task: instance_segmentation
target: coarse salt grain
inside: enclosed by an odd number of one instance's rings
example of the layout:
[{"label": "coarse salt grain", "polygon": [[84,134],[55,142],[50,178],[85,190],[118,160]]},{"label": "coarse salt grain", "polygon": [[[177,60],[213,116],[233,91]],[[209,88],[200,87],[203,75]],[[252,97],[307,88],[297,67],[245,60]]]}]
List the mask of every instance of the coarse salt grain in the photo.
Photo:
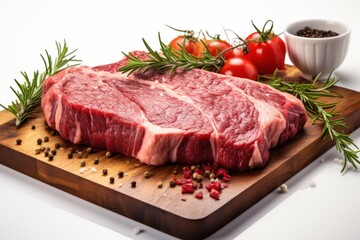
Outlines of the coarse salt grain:
[{"label": "coarse salt grain", "polygon": [[141,231],[142,231],[140,227],[135,227],[133,230],[133,235],[137,235],[141,233]]},{"label": "coarse salt grain", "polygon": [[165,84],[166,80],[163,76],[162,78],[162,82],[164,82]]},{"label": "coarse salt grain", "polygon": [[314,188],[316,187],[316,182],[312,180],[308,182],[308,186]]},{"label": "coarse salt grain", "polygon": [[157,80],[155,80],[154,83],[157,84],[160,82]]},{"label": "coarse salt grain", "polygon": [[120,188],[124,185],[121,183],[119,183],[118,186]]},{"label": "coarse salt grain", "polygon": [[334,162],[340,165],[344,165],[344,159],[341,159],[336,157],[335,159],[334,157]]},{"label": "coarse salt grain", "polygon": [[162,98],[164,95],[161,91],[159,94]]},{"label": "coarse salt grain", "polygon": [[81,174],[86,172],[87,170],[87,168],[80,168],[80,172]]},{"label": "coarse salt grain", "polygon": [[288,189],[286,184],[281,184],[279,188],[280,193],[286,193]]},{"label": "coarse salt grain", "polygon": [[91,167],[91,172],[97,172],[97,169],[95,167]]},{"label": "coarse salt grain", "polygon": [[155,89],[155,85],[151,85],[150,87],[151,89]]}]

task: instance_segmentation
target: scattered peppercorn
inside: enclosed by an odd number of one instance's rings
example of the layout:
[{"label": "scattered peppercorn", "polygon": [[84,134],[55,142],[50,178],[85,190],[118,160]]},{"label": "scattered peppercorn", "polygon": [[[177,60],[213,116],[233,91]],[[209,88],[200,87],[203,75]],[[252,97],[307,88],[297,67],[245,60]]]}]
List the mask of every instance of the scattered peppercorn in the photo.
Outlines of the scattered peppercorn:
[{"label": "scattered peppercorn", "polygon": [[41,152],[41,150],[40,149],[36,149],[35,152],[35,154],[40,154]]},{"label": "scattered peppercorn", "polygon": [[61,144],[59,143],[55,143],[55,149],[59,149],[61,146]]},{"label": "scattered peppercorn", "polygon": [[47,151],[45,151],[44,154],[45,157],[48,157],[49,156],[49,152]]},{"label": "scattered peppercorn", "polygon": [[52,161],[54,158],[55,157],[51,154],[49,154],[48,157],[49,161]]},{"label": "scattered peppercorn", "polygon": [[72,154],[71,152],[67,154],[68,159],[72,159],[73,157],[73,152]]},{"label": "scattered peppercorn", "polygon": [[108,170],[106,169],[102,169],[102,173],[105,177],[108,173]]},{"label": "scattered peppercorn", "polygon": [[338,36],[339,34],[330,30],[326,31],[324,30],[314,29],[307,26],[297,31],[296,34],[298,36],[310,38],[324,38]]},{"label": "scattered peppercorn", "polygon": [[175,181],[171,180],[170,183],[170,187],[174,188],[176,185]]},{"label": "scattered peppercorn", "polygon": [[75,153],[75,148],[70,148],[69,151],[70,149],[70,153]]},{"label": "scattered peppercorn", "polygon": [[43,145],[41,148],[40,146],[40,151],[43,152],[45,151],[45,147]]},{"label": "scattered peppercorn", "polygon": [[100,160],[97,158],[95,159],[94,160],[94,164],[97,164],[95,165],[99,164]]},{"label": "scattered peppercorn", "polygon": [[134,188],[136,187],[136,181],[132,181],[131,183],[131,187]]},{"label": "scattered peppercorn", "polygon": [[37,139],[37,144],[40,145],[42,144],[42,139],[40,138]]},{"label": "scattered peppercorn", "polygon": [[106,157],[110,158],[112,155],[112,153],[108,151],[109,152],[106,152],[105,156],[106,154]]},{"label": "scattered peppercorn", "polygon": [[53,130],[52,129],[51,134],[52,136],[56,136],[58,134],[57,131]]},{"label": "scattered peppercorn", "polygon": [[93,149],[90,147],[88,148],[87,148],[86,152],[89,154],[93,153]]},{"label": "scattered peppercorn", "polygon": [[55,149],[51,150],[52,155],[54,155],[54,157],[57,153],[57,151],[58,150]]},{"label": "scattered peppercorn", "polygon": [[144,177],[147,178],[148,178],[152,175],[151,174],[149,171],[145,171],[144,173]]},{"label": "scattered peppercorn", "polygon": [[113,184],[115,180],[114,177],[110,177],[109,181],[110,181],[111,184]]},{"label": "scattered peppercorn", "polygon": [[44,142],[48,142],[49,141],[49,137],[47,136],[46,135],[43,139]]},{"label": "scattered peppercorn", "polygon": [[46,147],[45,150],[45,151],[49,152],[50,151],[50,147]]},{"label": "scattered peppercorn", "polygon": [[21,145],[22,141],[21,139],[16,139],[16,143],[17,145]]},{"label": "scattered peppercorn", "polygon": [[83,159],[80,163],[80,166],[83,167],[86,165],[85,159],[84,161]]},{"label": "scattered peppercorn", "polygon": [[83,154],[80,150],[78,153],[77,151],[77,156],[78,158],[82,158],[83,156]]},{"label": "scattered peppercorn", "polygon": [[119,171],[118,173],[118,177],[121,178],[124,176],[124,172],[123,171]]},{"label": "scattered peppercorn", "polygon": [[163,183],[162,182],[158,182],[157,186],[158,188],[162,188],[163,187]]},{"label": "scattered peppercorn", "polygon": [[37,127],[34,125],[32,125],[31,128],[33,130]]}]

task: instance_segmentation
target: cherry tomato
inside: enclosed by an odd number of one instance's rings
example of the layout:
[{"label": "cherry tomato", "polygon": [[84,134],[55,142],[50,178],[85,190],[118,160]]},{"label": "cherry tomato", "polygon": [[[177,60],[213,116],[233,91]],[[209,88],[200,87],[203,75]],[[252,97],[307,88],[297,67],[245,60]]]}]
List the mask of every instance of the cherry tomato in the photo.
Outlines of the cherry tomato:
[{"label": "cherry tomato", "polygon": [[[206,51],[205,45],[212,56],[216,57],[220,53],[226,50],[226,49],[230,49],[232,46],[231,44],[223,40],[219,39],[213,39],[209,40],[203,39],[205,40],[199,41],[199,55],[202,56]],[[231,50],[230,50],[226,52],[225,52],[223,56],[226,59],[232,57],[231,52]]]},{"label": "cherry tomato", "polygon": [[[244,57],[249,60],[257,67],[259,74],[269,74],[273,73],[276,69],[283,70],[285,69],[285,64],[284,64],[286,52],[286,48],[285,44],[281,38],[276,35],[272,32],[273,24],[272,20],[268,20],[265,24],[262,30],[260,30],[253,24],[253,25],[257,31],[249,35],[245,40],[247,44],[249,52],[242,57]],[[271,28],[265,31],[265,26],[270,22],[271,24]]]},{"label": "cherry tomato", "polygon": [[226,60],[223,66],[219,71],[220,74],[228,75],[238,77],[245,78],[253,80],[258,80],[258,71],[254,64],[250,61],[242,57],[234,57]]},{"label": "cherry tomato", "polygon": [[190,37],[183,36],[179,36],[175,38],[168,44],[175,50],[181,51],[182,46],[183,47],[185,51],[195,56],[198,56],[199,52],[199,49],[198,40],[194,38]]}]

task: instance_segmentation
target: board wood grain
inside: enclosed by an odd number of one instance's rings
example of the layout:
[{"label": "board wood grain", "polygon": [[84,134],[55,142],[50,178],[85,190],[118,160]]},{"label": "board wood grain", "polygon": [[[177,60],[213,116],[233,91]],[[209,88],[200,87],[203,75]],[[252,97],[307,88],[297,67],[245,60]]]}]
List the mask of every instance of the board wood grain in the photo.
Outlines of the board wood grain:
[{"label": "board wood grain", "polygon": [[[203,189],[204,199],[200,200],[196,199],[193,194],[182,194],[179,186],[171,188],[168,183],[175,177],[181,178],[181,170],[183,166],[175,164],[157,167],[142,164],[137,160],[117,154],[107,158],[105,150],[99,150],[94,153],[87,154],[88,146],[77,146],[63,140],[57,135],[53,136],[50,129],[46,128],[42,113],[29,120],[23,125],[15,128],[13,116],[4,110],[0,114],[0,163],[25,174],[83,199],[177,237],[185,239],[197,239],[206,237],[219,229],[265,196],[305,167],[320,155],[333,146],[335,142],[321,137],[321,126],[312,124],[308,121],[303,132],[283,145],[272,149],[270,161],[265,168],[243,173],[232,173],[232,179],[228,187],[223,190],[219,201],[208,196],[207,190]],[[348,126],[346,132],[350,133],[360,126],[360,93],[339,87],[333,87],[336,91],[342,94],[343,98],[337,99],[337,111],[341,113]],[[52,161],[45,157],[43,152],[36,154],[35,150],[45,146],[54,150],[56,142],[61,145]],[[283,76],[290,81],[299,80],[299,73],[297,69],[289,66]],[[70,160],[67,155],[72,147],[83,153],[83,157],[79,158],[76,152]],[[49,136],[49,141],[38,145],[37,139]],[[121,179],[117,175],[120,170],[126,174]],[[144,177],[145,170],[152,175],[148,178]],[[136,188],[131,187],[131,181],[136,181]],[[22,139],[21,145],[15,144],[18,138]],[[163,188],[158,188],[158,182],[163,182]],[[105,168],[109,173],[105,176],[102,172]],[[94,163],[95,158],[99,158],[99,164]],[[114,183],[110,183],[110,177],[114,177]],[[85,166],[81,166],[81,161],[85,161]],[[205,185],[208,180],[203,180]]]}]

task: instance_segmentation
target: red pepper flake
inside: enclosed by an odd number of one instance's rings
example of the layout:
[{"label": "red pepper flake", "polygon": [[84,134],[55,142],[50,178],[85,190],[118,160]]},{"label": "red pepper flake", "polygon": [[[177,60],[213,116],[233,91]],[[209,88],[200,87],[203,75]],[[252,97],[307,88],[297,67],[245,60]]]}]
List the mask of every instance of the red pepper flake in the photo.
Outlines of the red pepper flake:
[{"label": "red pepper flake", "polygon": [[176,185],[182,185],[186,183],[187,181],[187,179],[182,178],[184,179],[179,179],[175,177],[174,176],[173,180]]},{"label": "red pepper flake", "polygon": [[183,194],[194,193],[195,189],[194,184],[191,180],[191,182],[188,182],[182,185],[182,192]]},{"label": "red pepper flake", "polygon": [[184,167],[183,170],[183,177],[186,179],[191,179],[192,175],[192,170],[188,167]]},{"label": "red pepper flake", "polygon": [[210,194],[211,197],[217,200],[219,200],[220,196],[220,192],[219,191],[215,189],[211,189]]},{"label": "red pepper flake", "polygon": [[217,181],[211,181],[206,187],[206,188],[210,193],[212,189],[214,189],[218,191],[218,192],[222,192],[221,191],[222,186],[221,188],[221,182]]},{"label": "red pepper flake", "polygon": [[219,168],[217,171],[217,172],[216,176],[219,177],[221,177],[224,182],[229,182],[231,180],[231,176],[229,175],[227,170],[223,168]]},{"label": "red pepper flake", "polygon": [[195,198],[199,199],[203,199],[203,193],[204,192],[200,191],[195,194]]}]

